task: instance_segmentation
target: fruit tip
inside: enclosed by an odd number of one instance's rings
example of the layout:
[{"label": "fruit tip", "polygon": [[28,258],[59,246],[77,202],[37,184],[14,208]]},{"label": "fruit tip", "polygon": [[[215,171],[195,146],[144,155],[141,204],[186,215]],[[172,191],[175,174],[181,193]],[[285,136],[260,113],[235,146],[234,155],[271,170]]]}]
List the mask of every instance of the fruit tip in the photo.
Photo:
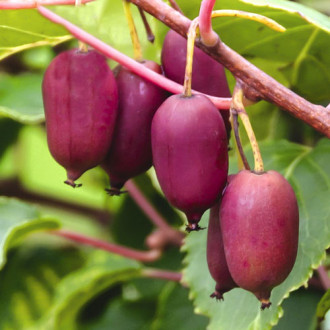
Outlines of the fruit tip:
[{"label": "fruit tip", "polygon": [[105,189],[105,190],[109,196],[120,196],[120,195],[128,192],[128,191],[117,189],[119,188],[112,187],[108,189]]},{"label": "fruit tip", "polygon": [[211,298],[215,298],[217,300],[215,301],[224,300],[223,295],[223,294],[216,290],[210,295]]},{"label": "fruit tip", "polygon": [[198,231],[203,230],[207,227],[201,227],[196,223],[190,223],[186,226],[186,230],[189,234],[192,231]]},{"label": "fruit tip", "polygon": [[73,181],[75,180],[70,179],[66,179],[68,180],[64,181],[65,184],[69,185],[74,188],[78,188],[82,186],[82,184],[77,184]]},{"label": "fruit tip", "polygon": [[261,301],[261,310],[263,310],[267,308],[267,309],[270,308],[271,304],[271,302],[267,299],[263,300],[259,300]]}]

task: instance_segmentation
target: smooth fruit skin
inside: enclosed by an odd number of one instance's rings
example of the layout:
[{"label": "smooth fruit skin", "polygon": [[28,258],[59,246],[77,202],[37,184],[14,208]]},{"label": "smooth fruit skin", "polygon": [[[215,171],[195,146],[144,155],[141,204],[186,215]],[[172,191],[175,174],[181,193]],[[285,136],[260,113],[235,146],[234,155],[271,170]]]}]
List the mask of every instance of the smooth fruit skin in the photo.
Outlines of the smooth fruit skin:
[{"label": "smooth fruit skin", "polygon": [[222,234],[220,224],[219,216],[219,212],[220,202],[217,202],[210,210],[209,222],[208,226],[207,245],[207,262],[210,273],[212,277],[216,282],[215,291],[211,295],[212,299],[214,297],[218,300],[223,298],[223,294],[229,291],[237,286],[232,278],[228,268],[224,250]]},{"label": "smooth fruit skin", "polygon": [[67,170],[67,183],[75,187],[74,181],[80,177],[85,171],[98,165],[103,161],[111,143],[117,111],[118,95],[115,79],[104,57],[94,51],[80,52],[76,48],[59,54],[51,63],[45,72],[42,89],[45,113],[48,145],[51,153],[55,160]]},{"label": "smooth fruit skin", "polygon": [[270,171],[259,174],[245,170],[238,173],[229,183],[224,193],[220,209],[220,218],[226,259],[231,274],[237,285],[254,293],[262,303],[262,308],[270,306],[269,300],[272,289],[284,281],[292,270],[296,257],[298,245],[299,217],[297,201],[293,189],[284,177],[276,171]]},{"label": "smooth fruit skin", "polygon": [[[231,95],[223,66],[198,48],[194,46],[194,52],[192,78],[192,88],[203,93],[218,97],[231,97]],[[162,50],[161,57],[162,64],[164,71],[166,77],[178,83],[183,84],[184,82],[187,48],[187,40],[173,30],[170,30],[165,37]],[[231,128],[229,120],[229,111],[226,110],[219,111],[223,117],[228,137],[229,137]]]},{"label": "smooth fruit skin", "polygon": [[188,97],[181,95],[173,95],[166,100],[157,111],[152,122],[152,149],[154,165],[159,183],[166,197],[172,205],[185,212],[189,223],[187,231],[200,229],[198,223],[203,213],[214,204],[220,196],[227,180],[228,164],[227,141],[225,128],[222,118],[217,109],[209,99],[201,94]]},{"label": "smooth fruit skin", "polygon": [[[123,67],[120,66],[115,69],[119,96],[118,114],[115,131],[109,152],[102,166],[108,174],[113,193],[118,192],[127,180],[144,172],[152,166],[151,135],[151,125],[152,119],[157,109],[167,97],[167,92],[159,87],[135,74]],[[146,67],[160,74],[161,74],[161,67],[156,63],[152,61],[144,61],[142,64]]]}]

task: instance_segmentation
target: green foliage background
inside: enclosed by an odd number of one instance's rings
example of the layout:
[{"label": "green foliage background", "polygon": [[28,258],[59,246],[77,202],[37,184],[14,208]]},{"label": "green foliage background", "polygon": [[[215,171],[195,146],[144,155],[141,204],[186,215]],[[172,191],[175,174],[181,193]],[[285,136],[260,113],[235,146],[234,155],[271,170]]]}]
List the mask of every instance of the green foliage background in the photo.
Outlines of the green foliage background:
[{"label": "green foliage background", "polygon": [[[182,251],[172,247],[165,251],[162,259],[149,266],[107,253],[80,246],[54,236],[46,231],[61,227],[140,249],[145,249],[144,239],[154,228],[129,196],[123,196],[117,199],[107,197],[103,190],[107,185],[107,178],[98,167],[82,175],[83,188],[75,190],[62,184],[66,173],[49,155],[43,123],[44,119],[40,85],[45,68],[57,53],[76,44],[66,30],[40,16],[36,10],[0,10],[0,179],[0,193],[4,196],[15,196],[23,199],[0,197],[0,329],[197,329],[268,329],[277,324],[276,329],[312,329],[316,323],[316,306],[322,295],[322,291],[297,289],[307,283],[313,272],[325,259],[330,240],[329,224],[330,218],[330,143],[309,127],[268,103],[261,102],[247,109],[261,147],[266,169],[274,169],[284,174],[293,186],[297,195],[301,214],[299,253],[296,265],[287,280],[273,291],[271,310],[260,312],[258,303],[250,293],[235,289],[225,295],[225,301],[217,303],[208,298],[214,287],[214,282],[208,273],[205,258],[206,232],[193,233],[188,236]],[[212,24],[224,42],[280,82],[312,102],[327,105],[330,101],[330,53],[326,51],[330,40],[330,22],[328,17],[312,9],[293,2],[278,0],[218,0],[215,9],[238,9],[262,14],[276,20],[288,29],[282,34],[271,30],[255,22],[234,18],[218,18]],[[55,7],[51,9],[129,56],[133,55],[129,33],[120,1],[98,0],[80,8]],[[160,212],[177,228],[183,224],[182,215],[169,206],[159,189],[154,173],[151,169],[147,174],[138,177],[135,181]],[[159,61],[162,42],[168,28],[150,16],[148,18],[156,38],[154,45],[147,42],[141,21],[133,8],[145,58]],[[183,286],[156,279],[145,278],[144,271],[151,267],[184,272]],[[198,15],[200,0],[180,0],[179,5],[188,17],[193,18]],[[325,296],[320,303],[317,316],[322,318],[330,307]],[[73,212],[72,208],[63,208],[64,201],[78,207],[87,207],[91,212]],[[237,172],[236,157],[232,151],[230,173]],[[234,80],[228,71],[228,79],[232,89]],[[246,149],[252,163],[251,153],[247,144]],[[201,223],[206,225],[207,217],[206,213]]]}]

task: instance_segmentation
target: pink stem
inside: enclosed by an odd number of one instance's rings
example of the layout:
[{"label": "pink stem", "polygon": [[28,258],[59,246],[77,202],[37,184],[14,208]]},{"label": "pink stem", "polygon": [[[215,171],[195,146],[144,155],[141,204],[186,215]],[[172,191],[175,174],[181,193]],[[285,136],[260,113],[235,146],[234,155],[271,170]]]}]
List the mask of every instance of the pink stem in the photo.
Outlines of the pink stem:
[{"label": "pink stem", "polygon": [[146,269],[143,271],[143,275],[150,278],[154,278],[168,280],[173,281],[180,282],[182,278],[182,274],[178,272],[166,271],[165,271],[158,269]]},{"label": "pink stem", "polygon": [[[64,26],[73,36],[91,46],[107,57],[111,58],[131,71],[140,76],[169,91],[175,94],[180,94],[184,91],[182,86],[147,68],[143,65],[128,57],[80,28],[49,10],[39,5],[38,9],[41,14],[53,22]],[[231,98],[218,98],[207,95],[214,104],[220,109],[227,110],[230,108]],[[196,94],[202,94],[195,91],[192,91]]]},{"label": "pink stem", "polygon": [[134,200],[155,225],[164,231],[176,244],[181,245],[184,235],[180,232],[170,227],[166,221],[162,216],[145,197],[142,192],[135,183],[131,179],[125,183],[125,187],[131,196]]},{"label": "pink stem", "polygon": [[218,42],[219,38],[217,34],[213,31],[212,26],[212,16],[211,18],[213,8],[216,0],[203,0],[201,4],[199,16],[199,28],[202,41],[206,46],[213,46]]},{"label": "pink stem", "polygon": [[324,266],[320,266],[317,270],[318,275],[321,283],[322,283],[323,288],[326,290],[330,289],[330,280],[328,275],[327,272],[326,268]]},{"label": "pink stem", "polygon": [[137,186],[132,180],[130,180],[125,183],[125,187],[128,191],[131,196],[139,206],[144,212],[152,221],[156,226],[162,229],[167,230],[172,228],[167,224],[167,222],[166,221],[151,204],[145,197],[141,191]]},{"label": "pink stem", "polygon": [[[10,1],[0,1],[0,9],[27,9],[36,8],[41,5],[45,6],[50,5],[75,5],[75,0],[47,0],[31,1],[25,0],[27,1],[14,1],[8,0]],[[90,2],[95,0],[81,0],[82,4]]]},{"label": "pink stem", "polygon": [[55,231],[51,231],[52,234],[63,237],[82,244],[91,246],[113,253],[123,256],[127,258],[132,259],[143,262],[152,262],[160,258],[161,254],[160,250],[140,251],[136,250],[115,244],[106,242],[104,241],[66,230],[57,230]]}]

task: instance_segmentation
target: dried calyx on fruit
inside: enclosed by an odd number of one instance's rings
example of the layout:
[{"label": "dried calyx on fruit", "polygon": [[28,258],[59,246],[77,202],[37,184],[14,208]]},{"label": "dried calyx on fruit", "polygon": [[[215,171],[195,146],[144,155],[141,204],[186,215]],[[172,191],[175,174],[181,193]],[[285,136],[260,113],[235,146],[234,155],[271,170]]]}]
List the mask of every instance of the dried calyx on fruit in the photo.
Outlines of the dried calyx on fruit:
[{"label": "dried calyx on fruit", "polygon": [[296,258],[298,243],[299,217],[297,201],[293,189],[282,175],[274,171],[258,173],[245,170],[238,173],[229,183],[225,191],[220,208],[220,219],[223,236],[225,254],[230,274],[238,286],[251,292],[262,302],[262,309],[267,308],[271,304],[269,300],[272,289],[284,281],[292,270]]},{"label": "dried calyx on fruit", "polygon": [[[151,139],[151,124],[153,116],[158,108],[167,96],[167,92],[159,87],[135,74],[123,67],[118,66],[115,70],[119,98],[118,113],[115,130],[111,145],[107,156],[102,166],[109,176],[111,188],[107,190],[110,195],[119,195],[122,187],[127,180],[144,172],[150,168],[152,164]],[[152,61],[143,61],[142,63],[145,67],[161,74],[161,69],[159,65]]]},{"label": "dried calyx on fruit", "polygon": [[223,294],[238,286],[237,285],[232,278],[228,268],[224,250],[222,234],[220,224],[219,216],[219,212],[220,202],[217,202],[210,210],[210,211],[207,240],[207,262],[210,274],[216,282],[215,291],[211,295],[212,298],[223,299]]},{"label": "dried calyx on fruit", "polygon": [[78,186],[75,182],[85,171],[100,164],[105,157],[110,145],[116,119],[118,99],[117,86],[113,74],[104,57],[94,51],[82,52],[77,49],[73,49],[64,52],[57,56],[51,63],[45,73],[42,88],[45,113],[48,145],[51,153],[55,160],[67,170],[67,178],[66,183],[74,187]]},{"label": "dried calyx on fruit", "polygon": [[[203,93],[218,97],[229,97],[231,96],[225,73],[223,66],[198,48],[194,46],[194,56],[192,72],[193,79],[192,82],[192,88]],[[178,83],[183,84],[185,75],[186,60],[187,52],[187,40],[171,29],[167,34],[164,40],[161,56],[162,64],[164,71],[166,77]],[[231,128],[228,109],[220,111],[226,127],[227,137],[229,137]]]},{"label": "dried calyx on fruit", "polygon": [[165,195],[171,204],[181,210],[186,214],[188,221],[187,231],[200,230],[198,223],[203,213],[217,202],[226,183],[228,168],[228,160],[226,130],[221,116],[218,110],[208,98],[202,95],[185,96],[181,95],[175,95],[168,98],[160,107],[153,118],[151,131],[153,160],[158,180]]}]

